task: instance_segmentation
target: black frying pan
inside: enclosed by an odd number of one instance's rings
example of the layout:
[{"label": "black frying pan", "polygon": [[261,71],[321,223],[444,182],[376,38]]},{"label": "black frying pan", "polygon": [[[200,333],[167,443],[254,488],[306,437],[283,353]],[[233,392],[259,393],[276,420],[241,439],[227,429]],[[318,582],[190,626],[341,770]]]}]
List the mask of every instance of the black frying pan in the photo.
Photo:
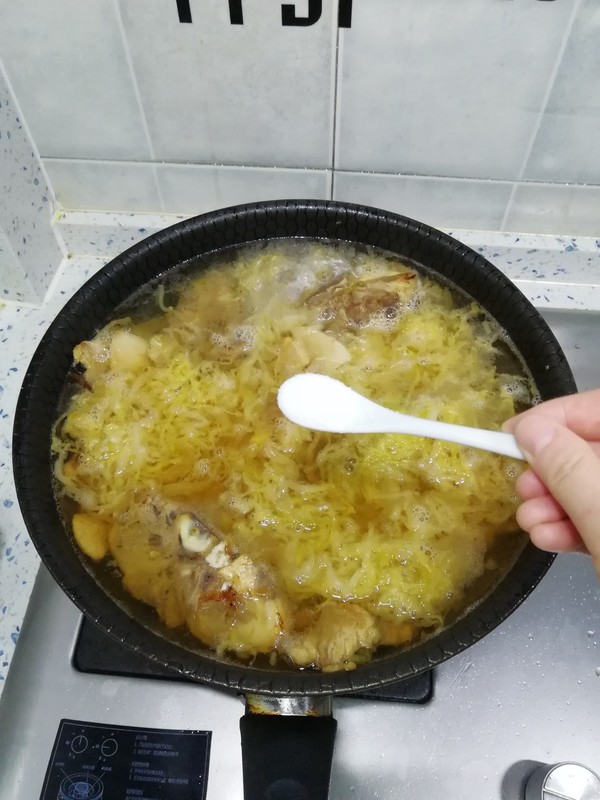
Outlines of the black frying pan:
[{"label": "black frying pan", "polygon": [[[326,798],[335,729],[333,718],[319,715],[318,704],[326,696],[379,687],[420,673],[466,649],[502,622],[530,593],[548,569],[554,557],[527,544],[512,568],[492,591],[437,635],[404,651],[386,650],[352,672],[324,673],[246,665],[211,653],[198,641],[162,626],[152,610],[130,597],[110,573],[88,561],[75,546],[60,517],[53,490],[50,438],[60,396],[72,364],[72,350],[77,343],[90,338],[111,318],[117,306],[150,281],[194,257],[248,242],[285,237],[323,238],[376,246],[441,274],[485,307],[507,332],[529,368],[543,400],[577,391],[572,374],[558,343],[537,311],[508,279],[480,255],[445,234],[408,218],[371,208],[325,201],[281,201],[234,207],[193,218],[151,236],[112,261],[81,288],[58,315],[38,347],[27,372],[18,402],[14,431],[14,470],[18,497],[27,528],[44,563],[65,592],[91,620],[112,637],[163,666],[190,679],[246,694],[254,710],[273,711],[283,698],[300,698],[287,704],[290,711],[302,705],[305,716],[247,714],[242,720],[246,800],[265,798]],[[265,708],[259,696],[272,697],[271,708]],[[275,743],[263,741],[275,727]],[[307,755],[307,764],[298,763],[301,755]],[[299,744],[297,736],[305,736],[305,744]]]}]

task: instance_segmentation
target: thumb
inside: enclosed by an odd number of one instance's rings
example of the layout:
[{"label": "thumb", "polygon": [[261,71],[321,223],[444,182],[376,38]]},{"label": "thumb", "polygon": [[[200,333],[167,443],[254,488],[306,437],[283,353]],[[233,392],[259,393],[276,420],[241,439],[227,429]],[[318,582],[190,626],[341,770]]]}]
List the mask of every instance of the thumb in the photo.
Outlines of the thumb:
[{"label": "thumb", "polygon": [[600,460],[587,442],[565,427],[543,416],[533,413],[525,416],[516,424],[514,436],[532,468],[564,510],[581,536],[596,564],[600,563]]}]

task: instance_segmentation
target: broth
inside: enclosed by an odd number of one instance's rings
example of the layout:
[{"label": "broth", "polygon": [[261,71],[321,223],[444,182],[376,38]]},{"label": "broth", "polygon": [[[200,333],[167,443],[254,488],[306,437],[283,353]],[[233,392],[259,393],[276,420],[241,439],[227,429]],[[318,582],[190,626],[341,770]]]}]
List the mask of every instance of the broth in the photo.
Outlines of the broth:
[{"label": "broth", "polygon": [[286,378],[303,370],[331,375],[393,410],[491,430],[536,400],[535,387],[506,335],[480,306],[427,271],[379,250],[325,242],[284,240],[241,248],[190,263],[181,272],[132,299],[93,340],[76,346],[77,388],[69,393],[52,442],[58,495],[77,504],[71,523],[76,543],[89,558],[116,564],[128,593],[154,607],[167,627],[184,627],[213,650],[250,660],[261,654],[292,665],[326,670],[351,669],[383,646],[408,646],[442,627],[472,601],[473,587],[489,587],[499,580],[525,541],[515,531],[517,461],[440,441],[389,434],[338,435],[309,431],[286,421],[276,406],[277,389]]}]

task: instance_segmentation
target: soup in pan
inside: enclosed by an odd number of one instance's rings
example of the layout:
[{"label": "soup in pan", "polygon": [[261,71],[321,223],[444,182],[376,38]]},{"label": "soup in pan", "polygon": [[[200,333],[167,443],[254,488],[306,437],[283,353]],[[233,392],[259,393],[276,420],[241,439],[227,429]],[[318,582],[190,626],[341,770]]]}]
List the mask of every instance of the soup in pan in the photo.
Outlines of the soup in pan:
[{"label": "soup in pan", "polygon": [[438,630],[472,601],[473,586],[493,586],[521,550],[524,536],[516,534],[514,481],[522,466],[517,461],[449,443],[404,435],[339,435],[309,431],[286,420],[276,405],[277,388],[291,375],[305,371],[327,373],[392,409],[433,419],[493,429],[511,415],[535,402],[535,387],[502,330],[481,307],[428,273],[381,251],[331,243],[288,240],[232,250],[209,264],[187,265],[177,281],[155,284],[94,337],[75,347],[73,378],[52,442],[57,493],[76,504],[70,523],[76,543],[88,558],[116,564],[126,591],[154,608],[167,627],[183,627],[216,652],[250,660],[263,653],[274,663],[326,670],[352,669],[382,646],[407,646]]}]

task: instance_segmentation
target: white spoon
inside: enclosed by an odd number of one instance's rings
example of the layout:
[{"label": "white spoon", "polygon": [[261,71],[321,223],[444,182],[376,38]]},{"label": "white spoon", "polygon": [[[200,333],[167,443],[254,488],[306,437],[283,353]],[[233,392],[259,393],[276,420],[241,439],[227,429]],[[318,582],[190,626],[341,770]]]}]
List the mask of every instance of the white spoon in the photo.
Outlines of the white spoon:
[{"label": "white spoon", "polygon": [[364,397],[336,379],[321,374],[303,373],[291,377],[282,384],[278,392],[278,405],[283,414],[291,421],[301,426],[315,430],[338,433],[397,433],[414,435],[448,441],[481,449],[523,460],[524,456],[511,434],[468,427],[425,419],[402,414],[386,408]]}]

